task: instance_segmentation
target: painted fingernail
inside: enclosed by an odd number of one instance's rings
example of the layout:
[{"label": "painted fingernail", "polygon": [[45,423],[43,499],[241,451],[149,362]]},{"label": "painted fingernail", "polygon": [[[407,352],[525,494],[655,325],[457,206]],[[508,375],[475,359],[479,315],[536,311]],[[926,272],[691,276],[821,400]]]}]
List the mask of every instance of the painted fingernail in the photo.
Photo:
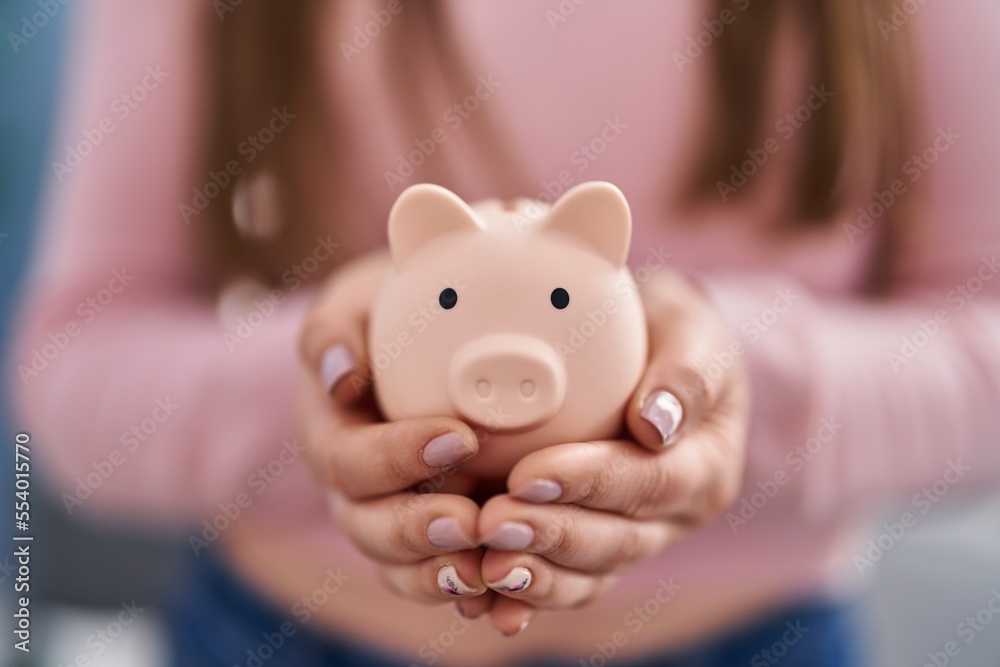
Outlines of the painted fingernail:
[{"label": "painted fingernail", "polygon": [[472,449],[457,434],[449,432],[433,439],[424,447],[422,454],[423,461],[429,466],[436,468],[445,468],[459,463],[469,458],[473,453]]},{"label": "painted fingernail", "polygon": [[332,392],[336,386],[355,366],[355,360],[349,349],[343,343],[329,347],[323,354],[321,365],[321,377],[327,392]]},{"label": "painted fingernail", "polygon": [[487,584],[491,589],[506,592],[517,592],[525,590],[530,584],[532,580],[532,575],[531,571],[523,567],[515,567],[503,578],[499,581]]},{"label": "painted fingernail", "polygon": [[454,565],[445,565],[439,569],[437,577],[437,582],[441,590],[446,593],[456,596],[462,596],[474,594],[477,592],[475,588],[470,586],[460,578]]},{"label": "painted fingernail", "polygon": [[430,542],[440,548],[452,551],[459,551],[473,548],[477,545],[465,535],[456,519],[449,517],[440,517],[435,519],[428,524],[427,535]]},{"label": "painted fingernail", "polygon": [[503,632],[504,636],[509,637],[516,637],[522,634],[527,627],[530,621],[524,620],[515,631],[511,632]]},{"label": "painted fingernail", "polygon": [[521,522],[504,522],[488,537],[483,539],[483,543],[492,548],[508,551],[523,550],[533,542],[535,536],[533,528],[528,524]]},{"label": "painted fingernail", "polygon": [[664,445],[669,444],[683,417],[683,409],[678,399],[672,394],[666,391],[660,390],[648,396],[641,410],[641,416],[658,430]]},{"label": "painted fingernail", "polygon": [[534,480],[519,489],[512,491],[511,495],[518,499],[534,503],[546,503],[554,501],[562,495],[563,491],[561,485],[554,481],[545,479]]}]

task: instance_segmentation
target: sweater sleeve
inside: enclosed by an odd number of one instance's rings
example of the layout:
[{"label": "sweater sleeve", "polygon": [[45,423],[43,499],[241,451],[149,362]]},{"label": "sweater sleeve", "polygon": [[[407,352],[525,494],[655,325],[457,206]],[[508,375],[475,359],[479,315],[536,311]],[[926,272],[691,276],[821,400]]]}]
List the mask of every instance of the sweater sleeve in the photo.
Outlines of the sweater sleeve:
[{"label": "sweater sleeve", "polygon": [[153,3],[101,0],[78,8],[79,29],[68,66],[63,117],[53,151],[50,184],[37,255],[22,302],[17,342],[8,361],[8,376],[21,423],[32,434],[47,474],[69,511],[95,508],[171,520],[200,517],[239,492],[256,466],[276,456],[292,436],[292,414],[297,364],[295,343],[307,295],[293,283],[270,294],[244,331],[228,332],[221,326],[216,301],[197,288],[206,273],[203,220],[180,209],[206,180],[195,148],[204,135],[205,99],[209,98],[202,35],[207,22],[216,18],[208,5],[194,1]]},{"label": "sweater sleeve", "polygon": [[[1000,27],[1000,8],[989,2],[923,6],[918,16],[927,109],[925,132],[917,139],[921,152],[901,167],[901,181],[913,193],[919,188],[930,206],[915,243],[902,253],[890,300],[834,299],[812,293],[791,276],[710,275],[701,280],[728,322],[751,371],[755,397],[748,458],[747,493],[779,474],[794,492],[788,495],[809,512],[830,512],[919,490],[938,481],[937,490],[997,480],[1000,473],[1000,194],[996,180],[1000,141],[1000,87],[986,84],[1000,68],[1000,48],[993,36]],[[844,222],[845,234],[878,233],[877,228],[861,229],[853,218]]]}]

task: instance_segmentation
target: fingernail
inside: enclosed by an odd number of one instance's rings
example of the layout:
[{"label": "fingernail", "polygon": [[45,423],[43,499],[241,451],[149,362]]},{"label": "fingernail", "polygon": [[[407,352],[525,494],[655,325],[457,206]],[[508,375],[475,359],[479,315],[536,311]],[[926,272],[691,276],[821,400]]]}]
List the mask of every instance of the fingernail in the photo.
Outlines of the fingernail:
[{"label": "fingernail", "polygon": [[524,620],[514,632],[509,633],[505,632],[504,635],[508,637],[515,637],[521,635],[527,627],[530,621]]},{"label": "fingernail", "polygon": [[440,548],[452,551],[459,551],[473,548],[476,546],[463,532],[457,520],[451,517],[440,517],[428,523],[427,535],[430,542]]},{"label": "fingernail", "polygon": [[477,619],[482,613],[474,613],[467,610],[461,602],[455,604],[458,612],[462,617],[466,619],[473,620]]},{"label": "fingernail", "polygon": [[449,432],[433,439],[424,447],[422,454],[423,461],[429,466],[437,468],[445,468],[461,462],[470,457],[473,453],[471,449],[457,434]]},{"label": "fingernail", "polygon": [[327,392],[332,392],[336,385],[355,367],[355,360],[349,349],[344,344],[338,344],[327,349],[323,355],[321,366],[321,377]]},{"label": "fingernail", "polygon": [[532,580],[532,576],[531,571],[523,567],[515,567],[503,578],[497,582],[487,584],[490,588],[498,591],[511,592],[516,592],[525,590],[530,584]]},{"label": "fingernail", "polygon": [[666,391],[660,390],[648,396],[641,410],[641,416],[658,430],[664,445],[668,444],[675,433],[683,417],[683,409],[678,399],[672,394]]},{"label": "fingernail", "polygon": [[483,543],[492,548],[508,551],[523,550],[533,542],[535,536],[533,528],[528,524],[521,522],[504,522],[488,537],[483,539]]},{"label": "fingernail", "polygon": [[437,577],[437,582],[441,590],[446,593],[457,596],[462,596],[474,594],[477,592],[475,588],[470,586],[460,578],[454,565],[445,565],[439,569]]},{"label": "fingernail", "polygon": [[511,495],[518,499],[534,503],[546,503],[554,501],[562,495],[563,491],[561,485],[551,480],[542,479],[532,481],[526,485],[512,492]]}]

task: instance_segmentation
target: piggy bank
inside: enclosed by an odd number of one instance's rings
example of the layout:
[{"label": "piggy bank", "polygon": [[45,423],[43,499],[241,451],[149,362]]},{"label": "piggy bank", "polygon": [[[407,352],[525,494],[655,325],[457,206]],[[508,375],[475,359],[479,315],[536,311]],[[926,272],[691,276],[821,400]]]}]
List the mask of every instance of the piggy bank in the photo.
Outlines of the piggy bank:
[{"label": "piggy bank", "polygon": [[631,214],[623,194],[610,183],[589,182],[569,190],[550,207],[528,198],[509,202],[489,199],[470,206],[446,188],[428,184],[414,185],[400,194],[387,221],[392,268],[371,310],[368,339],[376,401],[387,420],[432,416],[452,416],[474,427],[480,442],[480,453],[461,467],[463,472],[484,477],[503,477],[523,455],[553,444],[611,438],[622,432],[625,407],[641,376],[647,357],[647,333],[641,302],[625,262],[631,238]]}]

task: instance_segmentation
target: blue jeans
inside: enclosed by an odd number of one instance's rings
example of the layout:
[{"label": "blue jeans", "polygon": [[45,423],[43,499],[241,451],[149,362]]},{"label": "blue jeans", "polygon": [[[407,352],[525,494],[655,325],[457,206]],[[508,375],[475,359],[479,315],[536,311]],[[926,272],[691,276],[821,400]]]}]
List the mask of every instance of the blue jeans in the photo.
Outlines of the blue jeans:
[{"label": "blue jeans", "polygon": [[[411,667],[425,664],[419,657],[387,654],[371,646],[303,626],[294,618],[282,612],[239,579],[218,557],[206,552],[193,565],[190,574],[176,592],[167,613],[170,644],[174,653],[172,665],[179,667],[317,667],[329,666],[370,667]],[[791,606],[691,648],[621,661],[607,661],[595,644],[593,654],[582,659],[543,659],[522,663],[520,667],[600,667],[607,663],[632,667],[771,667],[856,667],[861,665],[853,615],[849,607],[820,601]]]}]

